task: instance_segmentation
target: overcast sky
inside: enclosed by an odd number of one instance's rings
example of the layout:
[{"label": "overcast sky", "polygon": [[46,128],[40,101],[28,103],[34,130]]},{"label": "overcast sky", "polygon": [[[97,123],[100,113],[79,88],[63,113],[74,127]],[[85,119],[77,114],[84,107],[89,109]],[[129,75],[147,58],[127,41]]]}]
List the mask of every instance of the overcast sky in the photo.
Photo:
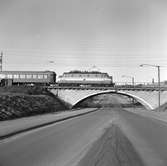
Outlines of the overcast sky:
[{"label": "overcast sky", "polygon": [[[87,70],[95,65],[103,72],[107,72],[114,77],[114,81],[127,81],[129,78],[121,78],[122,75],[134,76],[136,81],[150,81],[157,78],[157,69],[148,67],[142,68],[138,66],[143,63],[166,66],[161,68],[161,79],[167,81],[167,0],[0,0],[0,48],[4,53],[4,70],[54,70],[58,75],[66,71],[77,69]],[[54,60],[54,64],[49,62]]]}]

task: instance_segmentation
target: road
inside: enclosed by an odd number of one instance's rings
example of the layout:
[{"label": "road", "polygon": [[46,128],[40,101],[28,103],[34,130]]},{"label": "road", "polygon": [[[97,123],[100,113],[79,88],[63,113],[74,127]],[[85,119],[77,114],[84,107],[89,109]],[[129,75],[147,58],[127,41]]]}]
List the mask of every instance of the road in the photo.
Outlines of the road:
[{"label": "road", "polygon": [[75,166],[79,161],[91,147],[92,143],[98,139],[102,134],[107,126],[112,123],[117,124],[127,136],[131,141],[135,148],[146,165],[153,166],[167,166],[167,124],[163,122],[140,116],[129,112],[111,108],[107,109],[104,108],[98,111],[72,119],[71,119],[38,129],[24,133],[18,135],[5,140],[0,140],[0,166]]}]

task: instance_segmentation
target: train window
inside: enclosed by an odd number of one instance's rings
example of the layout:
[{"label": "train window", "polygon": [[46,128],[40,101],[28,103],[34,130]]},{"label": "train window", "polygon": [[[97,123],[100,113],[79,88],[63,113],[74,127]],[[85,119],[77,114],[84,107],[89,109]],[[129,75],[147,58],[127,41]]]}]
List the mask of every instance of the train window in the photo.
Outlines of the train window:
[{"label": "train window", "polygon": [[38,75],[38,79],[43,79],[43,75]]},{"label": "train window", "polygon": [[47,79],[48,77],[48,75],[44,75],[44,79]]},{"label": "train window", "polygon": [[19,75],[18,74],[14,74],[14,78],[17,79],[19,78]]},{"label": "train window", "polygon": [[37,77],[37,75],[35,74],[33,74],[33,79],[36,79]]},{"label": "train window", "polygon": [[10,79],[13,77],[11,76],[13,75],[9,74],[8,73],[7,78],[11,78]]},{"label": "train window", "polygon": [[32,77],[33,76],[29,74],[27,75],[26,76],[27,79],[31,79]]},{"label": "train window", "polygon": [[5,78],[5,74],[0,74],[0,78],[2,79]]},{"label": "train window", "polygon": [[22,79],[26,78],[25,77],[25,74],[21,74],[20,77]]}]

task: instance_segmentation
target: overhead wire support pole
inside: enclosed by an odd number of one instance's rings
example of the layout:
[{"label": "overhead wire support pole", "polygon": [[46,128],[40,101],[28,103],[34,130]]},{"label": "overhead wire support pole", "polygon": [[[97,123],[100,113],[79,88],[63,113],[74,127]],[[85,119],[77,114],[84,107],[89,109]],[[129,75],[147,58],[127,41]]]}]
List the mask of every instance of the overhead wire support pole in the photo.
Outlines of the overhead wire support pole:
[{"label": "overhead wire support pole", "polygon": [[134,88],[135,86],[134,77],[132,77],[132,84]]},{"label": "overhead wire support pole", "polygon": [[122,77],[124,77],[131,78],[132,86],[135,87],[135,81],[134,77],[127,75],[122,75]]},{"label": "overhead wire support pole", "polygon": [[3,52],[1,50],[0,59],[0,71],[2,71],[3,67],[2,69],[3,63]]},{"label": "overhead wire support pole", "polygon": [[160,66],[157,66],[158,70],[158,106],[160,112],[160,89],[161,91],[160,82]]}]

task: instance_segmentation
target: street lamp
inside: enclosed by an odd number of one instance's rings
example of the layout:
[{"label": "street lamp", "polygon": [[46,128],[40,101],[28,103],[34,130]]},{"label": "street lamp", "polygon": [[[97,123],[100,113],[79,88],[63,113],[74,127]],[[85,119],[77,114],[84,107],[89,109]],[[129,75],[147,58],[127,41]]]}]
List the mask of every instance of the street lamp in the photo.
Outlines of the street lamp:
[{"label": "street lamp", "polygon": [[132,80],[132,84],[134,88],[134,77],[126,75],[122,75],[122,77],[123,77],[131,78]]},{"label": "street lamp", "polygon": [[158,72],[158,109],[160,112],[160,66],[158,65],[145,64],[141,64],[140,67],[148,66],[152,67],[156,67]]}]

